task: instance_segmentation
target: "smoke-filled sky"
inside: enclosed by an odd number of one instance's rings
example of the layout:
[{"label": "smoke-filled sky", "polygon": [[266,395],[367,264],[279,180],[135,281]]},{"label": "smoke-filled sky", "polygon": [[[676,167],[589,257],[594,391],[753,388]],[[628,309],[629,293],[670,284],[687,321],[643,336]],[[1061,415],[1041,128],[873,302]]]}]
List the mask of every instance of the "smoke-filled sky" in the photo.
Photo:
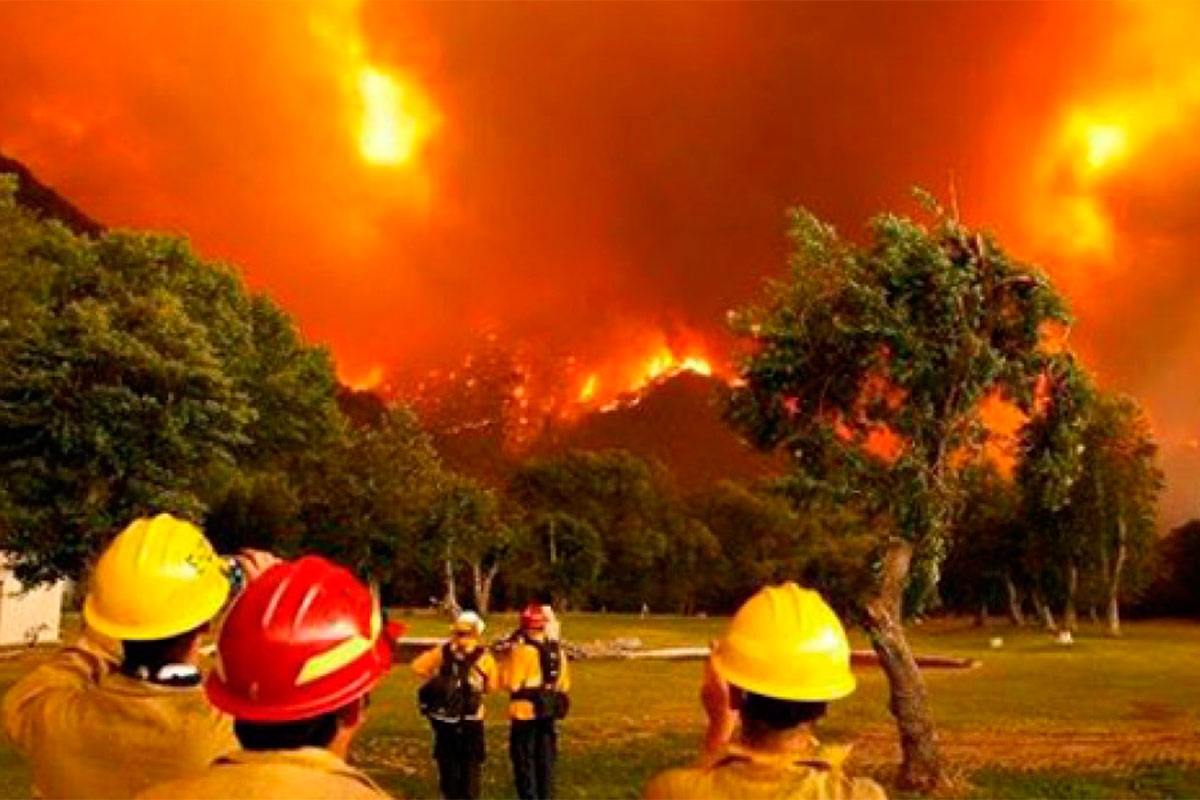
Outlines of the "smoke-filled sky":
[{"label": "smoke-filled sky", "polygon": [[345,378],[357,381],[377,367],[450,358],[488,330],[609,375],[666,347],[719,360],[726,351],[725,312],[751,299],[762,279],[783,266],[783,209],[803,204],[857,237],[867,216],[884,209],[916,212],[908,190],[918,183],[947,198],[951,177],[966,220],[996,229],[1015,253],[1044,265],[1072,297],[1079,319],[1071,337],[1108,387],[1131,392],[1147,403],[1161,437],[1171,481],[1166,520],[1199,513],[1200,326],[1191,312],[1200,293],[1200,153],[1192,144],[1200,130],[1200,6],[1155,4],[357,3],[0,3],[0,147],[105,224],[184,232],[204,255],[236,262],[250,281],[297,315],[308,337],[331,345]]}]

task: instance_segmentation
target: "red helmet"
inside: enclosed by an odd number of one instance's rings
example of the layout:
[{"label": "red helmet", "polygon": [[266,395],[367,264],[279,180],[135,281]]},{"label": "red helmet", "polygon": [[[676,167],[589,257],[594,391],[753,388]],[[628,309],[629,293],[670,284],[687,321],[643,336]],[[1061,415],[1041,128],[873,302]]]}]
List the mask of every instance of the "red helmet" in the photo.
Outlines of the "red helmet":
[{"label": "red helmet", "polygon": [[206,681],[207,694],[213,705],[239,719],[266,722],[298,720],[333,712],[369,692],[387,672],[391,662],[391,640],[385,633],[380,606],[370,591],[347,570],[319,557],[312,556],[275,565],[251,583],[232,606],[218,638],[216,668]]},{"label": "red helmet", "polygon": [[529,604],[522,612],[520,616],[520,626],[522,629],[535,630],[544,630],[547,624],[547,617],[541,605],[533,604]]}]

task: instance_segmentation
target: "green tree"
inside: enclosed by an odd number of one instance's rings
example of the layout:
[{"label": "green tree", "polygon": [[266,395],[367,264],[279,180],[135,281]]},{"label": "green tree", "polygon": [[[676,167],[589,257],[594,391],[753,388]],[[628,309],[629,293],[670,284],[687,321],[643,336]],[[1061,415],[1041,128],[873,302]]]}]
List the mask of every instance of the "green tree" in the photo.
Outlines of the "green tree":
[{"label": "green tree", "polygon": [[1174,529],[1153,544],[1156,569],[1153,581],[1143,600],[1142,611],[1156,614],[1200,617],[1200,581],[1196,581],[1196,575],[1200,574],[1200,520],[1193,519]]},{"label": "green tree", "polygon": [[300,518],[305,532],[304,545],[348,565],[359,573],[384,585],[394,585],[417,567],[415,556],[420,540],[422,527],[444,479],[443,470],[430,441],[408,408],[400,406],[389,410],[378,426],[354,426],[325,450],[323,459],[309,471],[301,490]]},{"label": "green tree", "polygon": [[673,556],[672,545],[688,535],[686,511],[664,467],[621,450],[596,451],[572,451],[557,457],[532,459],[519,469],[509,484],[509,498],[525,512],[527,527],[545,515],[560,512],[593,529],[602,541],[604,569],[592,601],[606,608],[636,611],[645,603],[655,604],[664,599],[660,580],[662,561]]},{"label": "green tree", "polygon": [[690,500],[690,513],[704,524],[716,541],[716,552],[706,564],[696,570],[709,590],[705,598],[712,611],[731,612],[763,586],[793,579],[809,586],[819,586],[835,608],[844,613],[853,611],[853,601],[869,589],[869,571],[862,568],[874,546],[874,537],[863,528],[860,518],[831,504],[806,503],[804,513],[796,512],[797,503],[790,498],[788,480],[754,488],[725,480]]},{"label": "green tree", "polygon": [[1131,575],[1146,583],[1150,577],[1145,566],[1151,555],[1157,521],[1158,498],[1164,483],[1163,474],[1157,463],[1158,448],[1148,419],[1136,401],[1130,397],[1100,393],[1083,435],[1082,469],[1073,499],[1081,529],[1080,537],[1092,552],[1091,562],[1101,587],[1108,631],[1114,636],[1120,634],[1120,608],[1122,588],[1132,585]]},{"label": "green tree", "polygon": [[0,241],[5,242],[2,271],[25,275],[24,283],[6,285],[3,305],[15,312],[0,330],[0,482],[5,488],[0,544],[14,562],[19,577],[28,583],[78,575],[108,537],[134,516],[153,510],[170,511],[196,519],[204,512],[204,501],[195,488],[214,465],[229,460],[246,439],[244,432],[255,411],[226,373],[203,324],[189,315],[181,298],[162,285],[147,284],[134,293],[110,275],[109,248],[73,234],[56,224],[35,222],[4,192],[0,194]]},{"label": "green tree", "polygon": [[951,545],[939,584],[939,592],[946,603],[960,609],[973,608],[977,613],[977,624],[986,624],[990,608],[1006,603],[1009,618],[1016,626],[1025,624],[1017,584],[1025,584],[1022,566],[1027,530],[1020,515],[1019,495],[1012,479],[1004,477],[990,462],[972,470],[964,476],[965,492],[962,510],[953,528]]},{"label": "green tree", "polygon": [[445,604],[448,608],[459,609],[457,574],[462,566],[469,568],[475,606],[480,613],[487,613],[490,606],[492,587],[510,548],[511,530],[500,515],[498,499],[494,493],[475,480],[451,473],[444,473],[440,477],[421,524],[423,548],[426,563],[438,564],[443,579]]},{"label": "green tree", "polygon": [[72,234],[57,223],[38,220],[14,202],[10,181],[0,186],[0,304],[6,315],[0,326],[0,484],[5,488],[0,510],[0,548],[11,554],[21,579],[33,582],[80,575],[105,542],[133,516],[165,510],[199,520],[242,470],[287,470],[338,434],[331,365],[326,352],[302,345],[287,317],[264,298],[251,296],[233,270],[199,260],[183,240],[121,232],[94,238]]},{"label": "green tree", "polygon": [[1057,358],[1047,371],[1045,407],[1024,426],[1021,435],[1021,453],[1016,478],[1021,494],[1024,520],[1032,529],[1026,557],[1034,577],[1034,599],[1050,628],[1054,627],[1043,595],[1044,587],[1039,580],[1056,573],[1061,582],[1064,605],[1063,623],[1065,630],[1074,631],[1077,626],[1076,606],[1081,565],[1089,553],[1087,521],[1073,499],[1083,473],[1084,436],[1094,410],[1095,389],[1087,372],[1068,354]]},{"label": "green tree", "polygon": [[904,634],[902,601],[914,578],[932,583],[963,495],[960,472],[980,451],[984,432],[978,405],[990,392],[1001,391],[1027,409],[1046,358],[1038,345],[1044,324],[1067,319],[1064,304],[1039,271],[1009,257],[991,236],[976,233],[938,211],[932,230],[897,216],[883,215],[872,221],[869,244],[856,247],[807,212],[790,212],[791,258],[787,279],[768,282],[763,302],[733,315],[734,330],[751,342],[728,411],[728,420],[757,446],[789,453],[799,496],[821,495],[860,509],[880,534],[877,590],[859,599],[863,617],[892,689],[890,707],[898,723],[903,756],[899,782],[906,786],[932,787],[945,779],[924,684]]},{"label": "green tree", "polygon": [[528,515],[519,531],[514,559],[523,566],[514,572],[514,582],[528,597],[536,597],[547,592],[562,607],[584,606],[594,594],[604,561],[603,543],[598,532],[589,524],[559,510]]}]

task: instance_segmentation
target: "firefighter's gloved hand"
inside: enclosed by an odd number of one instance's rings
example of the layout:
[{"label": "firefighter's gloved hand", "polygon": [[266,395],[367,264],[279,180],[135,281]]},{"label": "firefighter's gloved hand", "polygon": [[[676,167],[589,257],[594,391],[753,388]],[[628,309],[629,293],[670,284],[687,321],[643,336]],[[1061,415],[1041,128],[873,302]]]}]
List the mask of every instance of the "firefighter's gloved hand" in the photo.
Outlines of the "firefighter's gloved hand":
[{"label": "firefighter's gloved hand", "polygon": [[269,568],[281,562],[280,558],[269,552],[261,550],[247,548],[240,551],[234,558],[245,573],[247,582],[253,581]]}]

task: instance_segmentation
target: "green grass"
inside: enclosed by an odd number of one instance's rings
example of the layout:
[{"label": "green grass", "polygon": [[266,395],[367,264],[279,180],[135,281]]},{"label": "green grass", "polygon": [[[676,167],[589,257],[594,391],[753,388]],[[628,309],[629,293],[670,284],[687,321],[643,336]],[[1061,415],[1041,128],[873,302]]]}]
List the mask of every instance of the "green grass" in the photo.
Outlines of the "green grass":
[{"label": "green grass", "polygon": [[1008,798],[1046,798],[1080,800],[1095,798],[1200,798],[1200,768],[1175,765],[1149,765],[1127,770],[1105,773],[1036,771],[1032,772],[1006,771],[989,769],[980,771],[973,776],[974,790],[973,797],[1001,800]]},{"label": "green grass", "polygon": [[[1122,639],[1112,640],[1085,628],[1070,649],[1054,644],[1048,635],[1000,627],[981,631],[959,624],[929,624],[913,631],[914,647],[920,652],[969,656],[983,661],[981,668],[966,671],[930,670],[926,674],[935,715],[949,755],[965,771],[967,795],[975,797],[1200,797],[1200,742],[1187,763],[1138,765],[1180,755],[1178,744],[1200,727],[1200,624],[1157,622],[1130,625]],[[686,763],[695,757],[705,720],[696,699],[701,671],[699,662],[574,661],[572,716],[561,726],[558,783],[561,798],[636,797],[650,776],[668,766]],[[387,788],[410,797],[436,796],[428,727],[415,708],[416,681],[401,664],[373,696],[371,718],[355,748],[354,759]],[[886,709],[887,683],[876,669],[858,670],[859,692],[834,706],[820,731],[823,740],[856,742],[856,768],[884,777],[895,758],[894,730]],[[637,636],[646,646],[703,645],[720,632],[726,620],[572,614],[563,619],[565,633],[575,641]],[[487,701],[489,755],[484,778],[484,797],[512,797],[502,696]],[[16,753],[0,744],[0,798],[28,795],[27,772]],[[39,653],[0,662],[0,691],[42,657]],[[443,635],[445,622],[429,614],[403,615],[413,635]],[[1170,753],[1139,752],[1139,743],[1163,734],[1175,743]],[[506,633],[516,622],[512,614],[489,617],[489,635]],[[1003,636],[1005,645],[996,651],[989,646],[991,636]],[[1098,750],[1073,748],[1079,739],[1092,742]]]}]

